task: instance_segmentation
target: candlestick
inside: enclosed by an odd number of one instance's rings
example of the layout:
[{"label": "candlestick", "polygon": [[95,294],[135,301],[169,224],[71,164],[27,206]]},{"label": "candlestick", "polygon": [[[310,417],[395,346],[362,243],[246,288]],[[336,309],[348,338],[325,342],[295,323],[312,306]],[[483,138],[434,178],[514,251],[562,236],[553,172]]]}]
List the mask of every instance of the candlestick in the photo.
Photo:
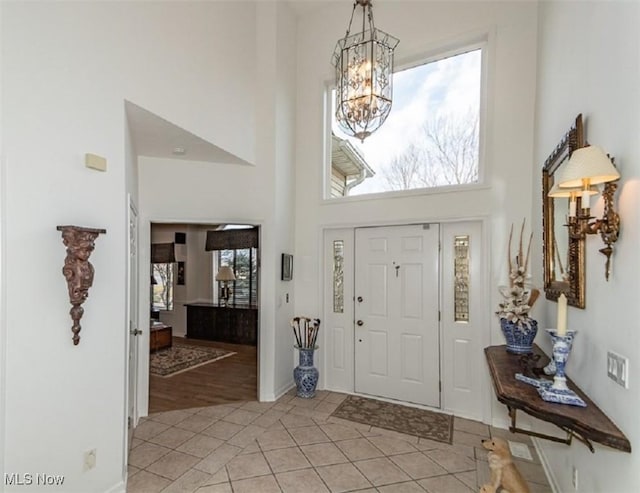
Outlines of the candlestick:
[{"label": "candlestick", "polygon": [[552,402],[577,406],[586,407],[586,403],[573,391],[568,388],[565,372],[565,367],[572,348],[573,340],[577,332],[574,330],[570,330],[564,335],[559,335],[554,329],[546,329],[552,339],[553,345],[553,360],[555,364],[553,385],[544,379],[539,382],[538,391],[543,400]]},{"label": "candlestick", "polygon": [[563,336],[566,334],[567,326],[567,299],[563,292],[558,298],[557,321],[557,336]]}]

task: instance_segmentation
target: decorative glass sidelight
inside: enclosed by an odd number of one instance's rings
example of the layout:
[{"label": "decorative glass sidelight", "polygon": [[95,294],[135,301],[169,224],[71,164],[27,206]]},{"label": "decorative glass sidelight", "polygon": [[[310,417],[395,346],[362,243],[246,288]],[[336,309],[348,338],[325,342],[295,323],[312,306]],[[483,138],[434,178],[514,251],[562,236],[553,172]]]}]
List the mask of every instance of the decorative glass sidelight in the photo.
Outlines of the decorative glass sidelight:
[{"label": "decorative glass sidelight", "polygon": [[335,240],[333,243],[333,313],[344,313],[344,240]]},{"label": "decorative glass sidelight", "polygon": [[454,237],[454,321],[459,322],[469,322],[469,235],[462,235]]}]

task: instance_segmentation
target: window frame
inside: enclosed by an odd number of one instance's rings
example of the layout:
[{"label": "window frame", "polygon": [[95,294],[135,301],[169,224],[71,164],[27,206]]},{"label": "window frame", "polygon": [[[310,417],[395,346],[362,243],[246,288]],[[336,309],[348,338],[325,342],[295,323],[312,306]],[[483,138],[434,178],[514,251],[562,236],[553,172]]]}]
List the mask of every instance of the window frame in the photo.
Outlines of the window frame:
[{"label": "window frame", "polygon": [[[213,299],[215,303],[220,304],[221,288],[220,290],[221,281],[216,281],[215,278],[221,263],[221,255],[223,251],[233,251],[233,265],[229,265],[236,274],[237,272],[237,251],[244,250],[249,250],[249,282],[248,289],[249,297],[247,303],[242,302],[238,303],[236,299],[236,286],[237,280],[230,282],[231,286],[231,296],[228,303],[229,306],[237,306],[257,307],[259,302],[258,283],[259,279],[258,258],[258,248],[252,247],[218,250],[212,250],[213,259],[212,266],[213,267],[212,278]],[[253,299],[253,293],[255,293],[255,299]]]},{"label": "window frame", "polygon": [[487,166],[485,155],[487,132],[486,128],[489,87],[489,56],[491,46],[489,33],[484,33],[473,38],[439,47],[415,56],[404,59],[401,63],[396,63],[394,73],[412,69],[424,65],[477,50],[481,50],[480,79],[480,91],[478,120],[478,179],[476,183],[447,185],[399,190],[384,191],[355,195],[332,197],[331,192],[332,124],[333,120],[332,103],[332,92],[335,87],[335,81],[326,81],[323,97],[323,112],[324,126],[323,131],[324,143],[322,185],[322,203],[332,203],[373,200],[421,195],[428,195],[469,191],[489,188]]}]

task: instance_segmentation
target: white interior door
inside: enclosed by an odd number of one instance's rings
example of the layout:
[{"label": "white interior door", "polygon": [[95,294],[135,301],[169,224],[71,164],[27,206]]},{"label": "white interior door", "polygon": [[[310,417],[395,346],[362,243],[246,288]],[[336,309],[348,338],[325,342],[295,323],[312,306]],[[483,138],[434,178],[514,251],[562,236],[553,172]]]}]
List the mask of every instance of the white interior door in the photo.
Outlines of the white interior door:
[{"label": "white interior door", "polygon": [[138,216],[137,211],[130,197],[129,199],[129,211],[128,215],[129,231],[128,297],[128,404],[127,415],[128,419],[129,437],[129,445],[131,441],[136,420],[137,388],[137,380],[138,376],[137,372],[138,336],[140,333],[137,326],[138,314]]},{"label": "white interior door", "polygon": [[385,397],[440,408],[439,311],[439,224],[430,224],[356,229],[355,252],[355,392]]}]

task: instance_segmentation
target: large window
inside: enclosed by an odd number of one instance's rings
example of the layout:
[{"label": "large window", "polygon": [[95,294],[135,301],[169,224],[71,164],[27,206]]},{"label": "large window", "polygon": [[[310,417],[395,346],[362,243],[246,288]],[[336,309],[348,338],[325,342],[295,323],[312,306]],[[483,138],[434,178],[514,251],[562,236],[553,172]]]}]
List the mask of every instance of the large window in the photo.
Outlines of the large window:
[{"label": "large window", "polygon": [[[218,250],[214,251],[215,267],[216,273],[219,266],[226,265],[231,267],[235,274],[236,280],[229,283],[229,287],[231,287],[231,295],[229,299],[229,305],[257,306],[258,281],[257,276],[257,248],[246,248],[244,249]],[[215,281],[215,273],[214,276],[214,292],[218,301],[220,301],[222,283]]]},{"label": "large window", "polygon": [[480,170],[479,135],[483,48],[476,46],[462,52],[394,73],[394,87],[393,108],[384,125],[363,142],[342,133],[335,121],[335,90],[332,99],[332,137],[330,185],[327,189],[327,196],[334,197],[478,183]]},{"label": "large window", "polygon": [[154,310],[165,310],[169,311],[173,309],[173,293],[174,263],[152,263],[152,305]]}]

